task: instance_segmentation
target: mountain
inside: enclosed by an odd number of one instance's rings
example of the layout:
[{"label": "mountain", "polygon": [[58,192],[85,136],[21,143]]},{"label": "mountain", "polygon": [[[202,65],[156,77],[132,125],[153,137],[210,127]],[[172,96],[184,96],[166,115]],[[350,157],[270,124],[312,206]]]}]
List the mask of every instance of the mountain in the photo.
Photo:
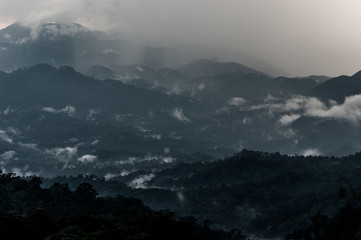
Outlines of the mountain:
[{"label": "mountain", "polygon": [[238,62],[253,69],[257,69],[272,76],[284,76],[288,74],[276,68],[270,64],[263,61],[257,58],[238,49],[237,50],[224,48],[218,48],[206,45],[185,45],[183,46],[179,46],[167,48],[165,52],[167,67],[179,69],[187,65],[200,59],[213,59],[214,61],[225,62]]},{"label": "mountain", "polygon": [[206,76],[210,76],[219,74],[227,72],[242,72],[246,74],[249,73],[261,74],[262,75],[267,76],[267,74],[255,70],[238,63],[234,62],[222,62],[214,61],[206,59],[202,59],[190,63],[179,70],[189,75],[191,75],[197,77]]},{"label": "mountain", "polygon": [[168,68],[164,68],[157,70],[141,65],[117,65],[109,67],[99,66],[92,66],[86,69],[83,69],[82,72],[86,75],[102,80],[111,79],[118,80],[124,83],[139,87],[147,88],[169,94],[182,95],[188,95],[189,97],[191,91],[198,85],[194,78],[174,69]]},{"label": "mountain", "polygon": [[216,56],[223,56],[223,59],[234,59],[252,67],[256,69],[264,69],[272,75],[278,76],[281,75],[280,71],[261,61],[244,53],[238,53],[210,47],[197,45],[173,47],[160,47],[150,46],[146,41],[128,37],[124,34],[108,34],[96,31],[92,31],[78,24],[60,23],[42,23],[37,26],[32,26],[31,28],[20,23],[15,23],[4,29],[0,30],[0,70],[12,71],[20,67],[34,65],[38,63],[45,63],[57,66],[68,65],[82,71],[94,65],[101,65],[107,67],[114,65],[142,65],[154,69],[170,68],[177,69],[198,59],[210,59]]},{"label": "mountain", "polygon": [[355,95],[361,93],[361,72],[357,72],[352,76],[340,76],[329,80],[323,83],[316,87],[310,92],[316,96],[325,99],[329,99],[334,100],[340,103],[344,101],[347,96]]},{"label": "mountain", "polygon": [[[316,154],[327,153],[339,155],[346,154],[359,150],[357,142],[361,139],[356,130],[359,127],[334,119],[308,115],[304,106],[311,100],[301,95],[317,84],[311,79],[270,78],[262,75],[239,72],[229,72],[207,77],[194,78],[173,69],[154,70],[138,65],[117,67],[118,71],[126,69],[130,73],[142,75],[150,79],[131,79],[125,83],[119,80],[100,80],[86,76],[69,67],[54,67],[44,64],[39,64],[31,67],[24,67],[10,73],[0,73],[0,141],[4,144],[0,149],[0,157],[4,162],[3,169],[19,169],[25,174],[29,172],[40,172],[44,174],[77,174],[85,170],[103,176],[125,171],[125,173],[150,167],[155,169],[164,168],[180,161],[197,160],[191,156],[197,153],[207,154],[209,160],[225,156],[246,148],[271,151],[278,150],[284,153]],[[109,74],[114,72],[103,67],[97,67]],[[334,141],[335,135],[339,141]]]},{"label": "mountain", "polygon": [[[133,65],[129,66],[121,65],[108,67],[100,66],[92,66],[88,69],[83,71],[84,74],[103,80],[106,79],[116,79],[124,83],[160,91],[165,93],[186,96],[206,101],[218,102],[219,106],[223,104],[228,100],[235,97],[239,97],[249,99],[258,99],[267,97],[267,95],[278,96],[287,96],[299,94],[305,94],[318,84],[317,82],[310,77],[306,78],[287,78],[283,77],[277,78],[273,78],[264,73],[258,71],[244,66],[238,63],[218,62],[207,60],[199,60],[181,69],[177,70],[169,68],[165,68],[157,70],[141,65]],[[191,71],[200,70],[197,74]]]},{"label": "mountain", "polygon": [[282,97],[294,95],[302,95],[306,93],[318,84],[314,80],[307,78],[272,78],[251,69],[249,72],[241,71],[226,71],[219,74],[209,76],[205,76],[197,79],[198,83],[198,89],[193,90],[193,97],[198,98],[203,98],[212,99],[212,101],[220,100],[224,103],[228,100],[235,97],[243,98],[249,100],[257,100],[266,98],[269,94],[275,97]]},{"label": "mountain", "polygon": [[23,25],[19,23],[16,23],[0,31],[0,67],[2,70],[11,71],[23,66],[28,66],[43,63],[51,64],[56,66],[67,65],[80,68],[84,66],[101,64],[122,64],[125,58],[120,56],[128,51],[134,51],[140,47],[125,41],[114,39],[101,32],[91,31],[78,24],[54,23],[44,23],[32,28]]},{"label": "mountain", "polygon": [[[187,155],[201,151],[224,155],[226,151],[221,148],[212,150],[208,141],[202,137],[187,136],[186,133],[191,131],[191,125],[186,123],[192,120],[206,116],[209,108],[203,106],[192,99],[164,94],[159,92],[124,84],[119,81],[111,80],[100,81],[96,79],[84,76],[70,67],[61,67],[57,68],[44,64],[39,64],[32,67],[23,68],[7,74],[0,77],[0,109],[2,117],[0,121],[0,140],[3,144],[0,150],[4,169],[22,168],[26,172],[40,172],[46,175],[72,173],[76,174],[85,170],[102,175],[105,175],[116,168],[119,172],[130,171],[135,168],[165,167],[177,160],[183,159]],[[19,161],[10,161],[15,158]]]},{"label": "mountain", "polygon": [[322,83],[327,81],[332,78],[324,75],[310,75],[312,76],[308,76],[308,78],[312,79],[318,83]]},{"label": "mountain", "polygon": [[[357,151],[360,147],[356,144],[360,139],[354,126],[338,121],[306,116],[301,105],[309,99],[292,94],[301,94],[316,83],[311,79],[270,78],[256,74],[245,74],[241,72],[230,72],[208,77],[194,78],[172,69],[151,70],[138,65],[123,67],[134,73],[143,73],[140,68],[154,80],[136,79],[132,85],[116,80],[100,80],[86,76],[69,67],[54,67],[44,64],[39,64],[31,67],[24,67],[10,73],[0,73],[0,140],[3,144],[0,153],[4,169],[17,169],[23,174],[34,172],[52,176],[56,174],[78,174],[84,171],[102,176],[122,173],[127,174],[131,171],[150,168],[160,169],[173,165],[181,161],[198,161],[193,156],[197,153],[206,154],[209,161],[231,154],[246,148],[271,151],[276,149],[284,153],[301,153],[310,151],[316,154],[325,153],[342,154]],[[176,95],[166,89],[167,85],[184,89]],[[337,134],[338,142],[332,141]],[[155,88],[156,83],[164,88]]]},{"label": "mountain", "polygon": [[3,43],[10,43],[19,42],[19,43],[27,38],[31,35],[31,29],[24,26],[19,23],[15,23],[1,30],[0,31],[0,42]]}]

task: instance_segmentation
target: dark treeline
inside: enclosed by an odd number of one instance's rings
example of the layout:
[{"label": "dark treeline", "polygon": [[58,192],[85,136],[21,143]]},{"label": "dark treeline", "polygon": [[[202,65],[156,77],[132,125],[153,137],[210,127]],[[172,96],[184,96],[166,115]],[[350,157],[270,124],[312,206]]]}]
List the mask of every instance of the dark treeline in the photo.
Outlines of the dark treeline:
[{"label": "dark treeline", "polygon": [[[180,163],[167,169],[156,171],[137,171],[125,176],[119,176],[108,180],[93,175],[87,176],[82,175],[71,177],[59,177],[52,179],[44,179],[44,186],[49,187],[57,182],[68,183],[71,189],[75,189],[82,182],[87,182],[95,187],[102,196],[113,196],[120,195],[140,199],[148,206],[154,209],[170,209],[180,216],[193,216],[202,222],[207,219],[211,220],[214,226],[229,229],[237,228],[267,238],[273,238],[287,235],[298,229],[305,229],[321,216],[325,216],[329,219],[338,214],[341,209],[354,199],[353,191],[349,190],[353,187],[361,186],[360,176],[361,172],[361,157],[360,153],[343,157],[284,155],[277,153],[269,153],[254,151],[244,150],[231,157],[221,160],[209,162]],[[155,174],[154,178],[145,183],[145,188],[134,189],[128,186],[131,181],[147,174]],[[344,194],[339,194],[340,189],[345,189]]]},{"label": "dark treeline", "polygon": [[97,197],[97,191],[88,183],[80,183],[75,190],[71,191],[66,183],[54,183],[50,188],[40,188],[42,182],[39,177],[33,177],[29,180],[22,179],[12,173],[0,173],[0,233],[2,239],[45,239],[49,240],[72,239],[102,240],[121,239],[220,239],[246,239],[239,229],[226,232],[222,230],[212,230],[209,226],[211,221],[206,221],[200,225],[194,217],[177,217],[171,210],[154,211],[144,205],[140,200],[119,196],[111,198]]},{"label": "dark treeline", "polygon": [[339,198],[345,198],[347,191],[351,192],[352,197],[348,200],[345,206],[341,208],[339,212],[335,216],[331,217],[324,215],[320,214],[310,217],[311,223],[310,225],[300,230],[295,231],[292,233],[287,235],[285,239],[288,240],[361,240],[361,194],[356,192],[353,188],[350,189],[340,188],[339,193]]},{"label": "dark treeline", "polygon": [[[361,228],[361,197],[358,192],[360,154],[351,155],[343,158],[323,157],[288,156],[277,153],[266,153],[245,150],[229,158],[214,162],[182,163],[172,168],[154,172],[155,177],[146,184],[148,188],[136,189],[130,187],[126,184],[132,179],[149,173],[143,171],[110,180],[95,176],[59,177],[52,179],[42,179],[38,177],[21,178],[11,173],[1,173],[0,178],[0,232],[9,239],[22,239],[26,236],[33,236],[37,239],[176,239],[188,238],[193,239],[247,239],[241,231],[232,229],[241,229],[245,232],[267,237],[276,237],[285,236],[288,240],[331,239],[358,239]],[[147,205],[158,211],[145,207],[142,201]],[[213,230],[221,227],[228,230]]]}]

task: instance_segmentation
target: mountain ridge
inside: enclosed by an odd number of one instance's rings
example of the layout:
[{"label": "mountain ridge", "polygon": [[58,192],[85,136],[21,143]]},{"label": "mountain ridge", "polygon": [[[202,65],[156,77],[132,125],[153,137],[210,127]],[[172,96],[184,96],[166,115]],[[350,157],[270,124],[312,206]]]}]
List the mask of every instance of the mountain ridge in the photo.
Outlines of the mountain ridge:
[{"label": "mountain ridge", "polygon": [[268,77],[269,77],[269,75],[265,73],[255,70],[236,62],[221,62],[208,59],[201,59],[194,61],[183,67],[179,70],[193,76],[197,77],[220,74],[225,72],[240,71],[246,73],[251,73],[264,75]]},{"label": "mountain ridge", "polygon": [[348,96],[359,94],[361,93],[361,71],[360,71],[350,76],[343,75],[335,78],[332,78],[316,87],[310,92],[315,95],[324,99],[330,99],[338,101],[340,104]]}]

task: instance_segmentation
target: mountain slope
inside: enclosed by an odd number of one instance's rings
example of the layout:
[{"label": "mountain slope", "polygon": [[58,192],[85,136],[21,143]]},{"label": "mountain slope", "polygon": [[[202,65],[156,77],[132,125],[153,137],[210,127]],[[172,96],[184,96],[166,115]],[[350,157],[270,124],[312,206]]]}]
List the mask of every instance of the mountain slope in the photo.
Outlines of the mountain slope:
[{"label": "mountain slope", "polygon": [[121,64],[120,49],[129,45],[129,43],[117,41],[100,32],[91,31],[78,24],[52,23],[48,23],[40,24],[39,27],[32,29],[19,23],[16,23],[0,31],[0,69],[3,70],[11,71],[23,66],[28,66],[43,63],[51,64],[57,66],[65,65],[81,67],[85,65],[92,65],[96,64],[100,61],[104,64]]},{"label": "mountain slope", "polygon": [[[186,122],[208,115],[207,108],[189,98],[173,96],[124,84],[118,81],[110,80],[101,81],[87,77],[77,72],[71,67],[61,67],[57,68],[44,64],[20,69],[11,73],[0,75],[0,140],[3,144],[0,150],[3,169],[9,169],[16,168],[26,172],[40,171],[47,175],[66,173],[72,173],[77,174],[85,170],[102,175],[112,172],[116,169],[120,172],[135,169],[153,167],[165,167],[183,156],[200,151],[205,152],[212,152],[207,139],[203,138],[185,135],[184,132],[190,132],[191,125]],[[224,150],[218,149],[214,152],[220,153]]]},{"label": "mountain slope", "polygon": [[318,97],[325,99],[331,99],[340,102],[344,101],[345,97],[353,95],[360,94],[361,92],[361,72],[357,72],[352,76],[340,76],[329,80],[312,89],[311,93]]},{"label": "mountain slope", "polygon": [[221,62],[204,59],[201,59],[188,64],[180,69],[180,71],[184,72],[184,73],[198,77],[205,76],[215,75],[227,72],[239,71],[245,73],[251,73],[260,74],[265,76],[269,76],[266,74],[255,70],[238,63],[234,62]]}]

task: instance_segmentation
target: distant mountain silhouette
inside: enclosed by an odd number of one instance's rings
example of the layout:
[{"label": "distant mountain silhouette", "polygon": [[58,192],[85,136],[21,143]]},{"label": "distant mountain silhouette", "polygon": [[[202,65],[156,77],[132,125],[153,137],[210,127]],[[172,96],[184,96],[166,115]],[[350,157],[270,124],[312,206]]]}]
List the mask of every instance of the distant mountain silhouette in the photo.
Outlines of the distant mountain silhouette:
[{"label": "distant mountain silhouette", "polygon": [[[108,109],[111,111],[116,111],[123,109],[138,111],[146,113],[157,106],[163,105],[163,107],[172,103],[171,97],[157,92],[124,84],[119,81],[110,80],[104,81],[100,81],[91,77],[87,77],[76,71],[73,68],[64,66],[58,68],[45,64],[38,64],[34,66],[21,68],[9,74],[0,74],[1,77],[0,82],[2,86],[0,90],[0,97],[7,97],[13,101],[27,105],[44,106],[63,106],[69,104],[85,108],[94,108],[99,107]],[[145,105],[143,99],[149,99]],[[1,104],[10,104],[10,102],[3,103]],[[138,107],[144,106],[143,110]]]},{"label": "distant mountain silhouette", "polygon": [[206,76],[215,75],[227,72],[238,71],[240,71],[244,73],[254,73],[264,75],[264,76],[268,76],[267,74],[250,68],[243,65],[239,63],[233,62],[220,62],[206,59],[202,59],[193,62],[180,69],[184,73],[198,77],[202,76]]},{"label": "distant mountain silhouette", "polygon": [[311,93],[318,97],[325,99],[330,99],[338,101],[340,103],[344,101],[345,97],[352,95],[361,94],[361,71],[351,76],[340,76],[329,80],[312,89]]},{"label": "distant mountain silhouette", "polygon": [[120,64],[122,59],[120,55],[121,49],[127,49],[130,43],[125,41],[115,40],[101,32],[91,31],[80,25],[75,23],[71,24],[65,23],[47,23],[41,24],[36,28],[32,29],[19,23],[16,23],[0,31],[0,69],[9,71],[14,70],[20,67],[34,65],[38,63],[45,63],[57,66],[66,65],[77,67],[81,67],[85,65],[94,65],[101,61],[104,64]]},{"label": "distant mountain silhouette", "polygon": [[22,39],[29,38],[31,33],[31,29],[20,24],[20,23],[17,22],[1,30],[0,31],[0,43],[6,43],[17,42],[21,42]]},{"label": "distant mountain silhouette", "polygon": [[[107,34],[97,31],[92,31],[76,23],[60,23],[43,23],[36,27],[31,28],[20,23],[15,23],[4,29],[0,30],[0,70],[11,71],[23,66],[34,65],[41,62],[57,66],[68,65],[76,68],[80,70],[95,65],[101,65],[107,67],[114,65],[142,65],[157,70],[164,68],[178,68],[197,59],[207,58],[220,55],[229,56],[230,59],[238,59],[243,63],[252,65],[256,69],[265,69],[273,75],[279,75],[279,71],[265,63],[243,53],[238,53],[233,56],[235,52],[224,51],[210,47],[196,45],[176,47],[156,47],[148,45],[145,41],[138,41],[121,34]],[[240,70],[240,66],[223,66],[227,72],[229,69]],[[228,63],[228,65],[235,65],[235,63]],[[243,66],[243,71],[247,68]]]}]

